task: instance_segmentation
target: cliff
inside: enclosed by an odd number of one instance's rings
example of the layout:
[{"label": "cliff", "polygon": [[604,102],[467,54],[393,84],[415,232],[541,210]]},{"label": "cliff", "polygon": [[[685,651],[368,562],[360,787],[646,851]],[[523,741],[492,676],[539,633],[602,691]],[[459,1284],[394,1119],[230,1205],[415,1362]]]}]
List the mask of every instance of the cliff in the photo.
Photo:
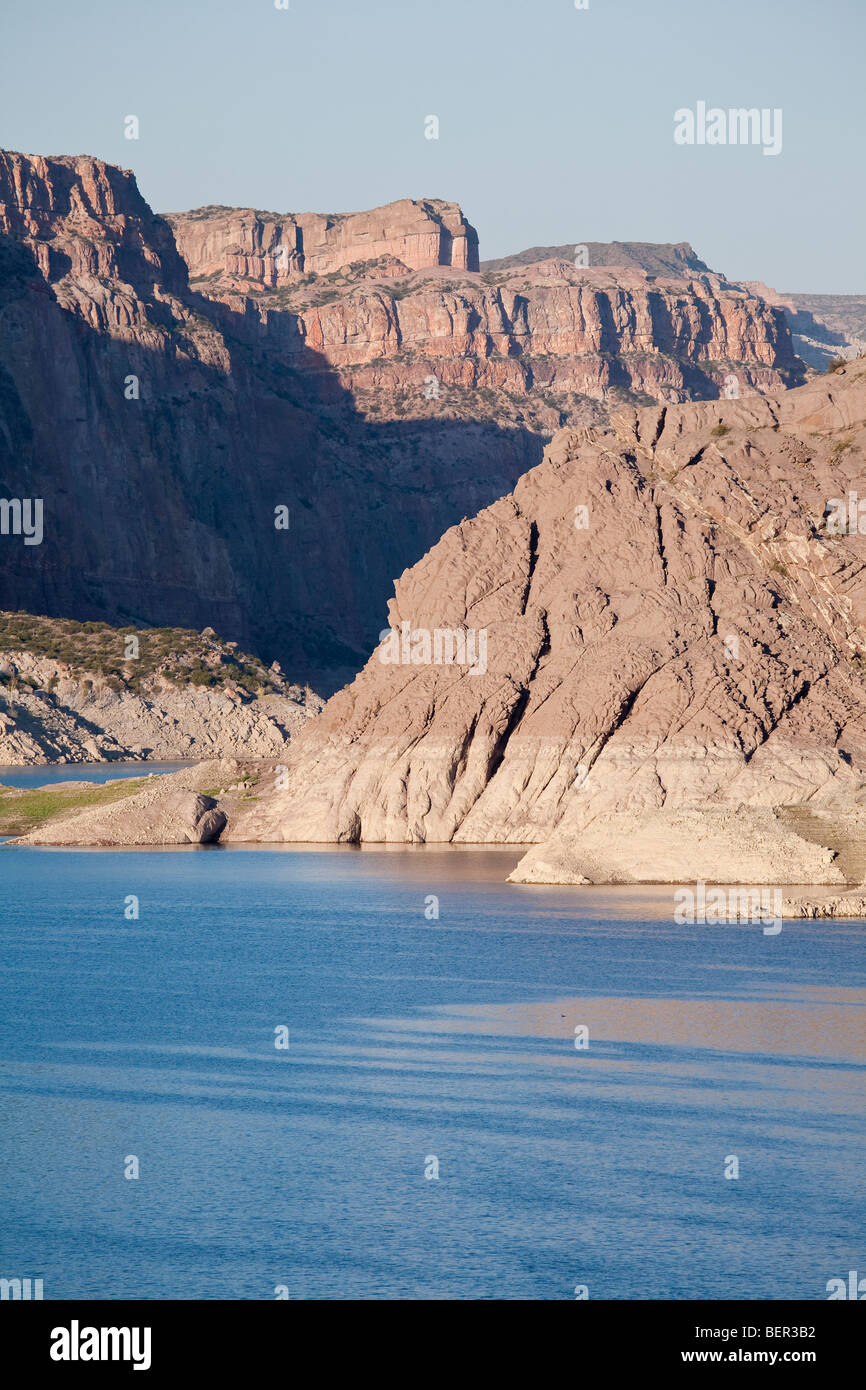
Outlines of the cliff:
[{"label": "cliff", "polygon": [[747,283],[745,288],[784,312],[790,331],[794,349],[802,360],[817,370],[826,370],[831,363],[861,355],[866,351],[866,297],[856,295],[782,294],[757,281]]},{"label": "cliff", "polygon": [[681,880],[688,874],[781,882],[862,882],[866,773],[866,539],[858,529],[840,534],[826,520],[862,477],[866,430],[866,369],[862,361],[782,396],[621,412],[610,431],[563,431],[511,494],[455,528],[398,582],[389,610],[392,630],[360,674],[289,749],[289,785],[229,822],[225,835],[233,839],[501,842],[535,844],[517,877],[547,881]]},{"label": "cliff", "polygon": [[[418,842],[509,843],[528,846],[513,880],[530,883],[738,881],[754,884],[862,884],[866,878],[866,523],[857,489],[866,451],[866,365],[861,359],[780,397],[621,411],[608,429],[564,430],[511,494],[453,529],[396,583],[388,630],[364,670],[290,744],[280,768],[267,762],[226,773],[200,769],[148,789],[146,797],[31,831],[32,843],[144,843],[161,798],[184,791],[185,834],[203,788],[225,818],[223,841]],[[837,896],[786,902],[782,915],[856,912],[857,901]]]},{"label": "cliff", "polygon": [[45,535],[32,546],[16,533],[0,534],[0,602],[5,607],[126,625],[214,628],[328,693],[355,674],[377,640],[394,576],[413,563],[451,526],[509,491],[561,425],[604,424],[612,408],[627,402],[720,396],[733,375],[740,393],[774,391],[803,377],[781,311],[696,266],[675,279],[636,269],[581,270],[555,259],[484,275],[476,270],[475,235],[456,205],[427,199],[337,218],[210,209],[164,219],[152,214],[130,174],[91,158],[0,155],[0,477],[5,498],[42,500]]},{"label": "cliff", "polygon": [[326,276],[354,263],[390,258],[410,270],[439,266],[478,271],[478,237],[456,204],[434,199],[422,201],[406,199],[365,212],[335,215],[262,213],[252,209],[202,208],[190,212],[165,215],[193,279],[237,278],[272,288],[309,276]]},{"label": "cliff", "polygon": [[485,265],[479,276],[477,258],[452,231],[443,250],[439,226],[412,238],[407,231],[431,206],[446,211],[452,227],[467,226],[457,205],[402,203],[341,220],[341,252],[328,257],[297,251],[308,239],[291,231],[294,250],[287,252],[286,222],[249,211],[206,209],[169,216],[194,286],[264,330],[269,347],[301,370],[320,371],[326,362],[368,418],[386,418],[399,401],[401,414],[423,416],[450,391],[447,408],[483,417],[495,403],[498,418],[525,420],[540,429],[601,417],[586,406],[618,394],[666,401],[719,396],[733,374],[739,390],[775,391],[803,380],[803,367],[794,354],[782,310],[708,270],[687,244],[654,247],[647,244],[591,244],[590,266],[575,266],[572,248],[540,248]]}]

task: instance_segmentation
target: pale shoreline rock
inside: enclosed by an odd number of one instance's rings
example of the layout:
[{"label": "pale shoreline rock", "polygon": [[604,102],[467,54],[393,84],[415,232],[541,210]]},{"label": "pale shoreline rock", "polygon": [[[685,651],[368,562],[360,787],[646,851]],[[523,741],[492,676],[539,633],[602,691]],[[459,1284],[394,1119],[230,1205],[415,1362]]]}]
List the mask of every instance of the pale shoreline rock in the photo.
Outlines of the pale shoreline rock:
[{"label": "pale shoreline rock", "polygon": [[226,797],[223,805],[208,792],[214,781],[227,781],[244,775],[244,767],[235,760],[214,760],[169,774],[152,777],[142,789],[120,800],[63,812],[26,834],[8,842],[17,845],[60,845],[82,847],[135,847],[217,843],[227,822],[228,813],[240,793]]},{"label": "pale shoreline rock", "polygon": [[[643,813],[611,812],[593,819],[580,834],[555,834],[550,840],[528,852],[509,876],[509,882],[538,883],[681,884],[700,879],[711,884],[737,882],[753,885],[845,884],[844,874],[835,862],[838,852],[829,844],[818,844],[801,836],[785,819],[784,808],[738,806],[652,811]],[[866,815],[861,816],[861,824],[866,828]]]},{"label": "pale shoreline rock", "polygon": [[866,896],[861,892],[821,899],[811,898],[783,899],[781,916],[786,919],[856,919],[866,917]]}]

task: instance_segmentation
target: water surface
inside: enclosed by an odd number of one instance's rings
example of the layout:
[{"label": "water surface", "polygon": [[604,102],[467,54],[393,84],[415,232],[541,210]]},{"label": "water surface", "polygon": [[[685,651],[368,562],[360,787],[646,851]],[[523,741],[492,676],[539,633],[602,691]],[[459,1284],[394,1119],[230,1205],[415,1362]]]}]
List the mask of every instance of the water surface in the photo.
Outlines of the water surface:
[{"label": "water surface", "polygon": [[22,766],[0,766],[0,785],[11,786],[22,788],[39,787],[66,781],[87,781],[100,783],[119,778],[132,778],[178,771],[195,763],[187,761],[160,762],[156,761],[118,761],[108,762]]},{"label": "water surface", "polygon": [[[281,1285],[295,1298],[569,1299],[582,1283],[594,1298],[826,1298],[826,1280],[866,1266],[863,1244],[863,923],[789,922],[775,938],[750,925],[674,926],[670,889],[585,889],[505,884],[520,851],[440,848],[245,849],[89,852],[0,848],[2,1226],[0,1275],[44,1277],[46,1298],[271,1298]],[[289,1050],[274,1048],[277,1027],[289,1028]],[[123,1178],[129,1156],[138,1157],[140,1178]],[[138,920],[124,917],[130,894],[139,898]],[[574,1048],[579,1026],[589,1028],[588,1050]],[[738,1158],[739,1179],[723,1177],[729,1158]]]}]

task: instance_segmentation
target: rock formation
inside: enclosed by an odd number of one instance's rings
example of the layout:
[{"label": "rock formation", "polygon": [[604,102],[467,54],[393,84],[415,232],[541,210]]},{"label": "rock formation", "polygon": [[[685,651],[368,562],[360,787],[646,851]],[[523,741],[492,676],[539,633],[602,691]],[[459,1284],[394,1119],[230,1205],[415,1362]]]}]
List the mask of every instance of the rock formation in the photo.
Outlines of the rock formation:
[{"label": "rock formation", "polygon": [[[466,409],[466,393],[492,393],[492,402],[505,398],[501,417],[516,420],[515,405],[537,417],[535,423],[557,424],[582,402],[605,402],[611,394],[674,401],[722,395],[731,379],[736,392],[773,392],[804,379],[780,311],[711,273],[685,281],[653,279],[638,269],[579,269],[567,262],[553,260],[502,272],[484,283],[477,275],[425,271],[348,279],[324,301],[309,285],[286,297],[260,294],[247,302],[270,343],[300,370],[320,371],[326,361],[370,418],[403,396],[405,414],[428,412],[430,399]],[[207,291],[233,304],[237,284],[214,284]],[[539,417],[538,398],[562,405],[555,416]]]},{"label": "rock formation", "polygon": [[[782,396],[620,411],[608,429],[563,430],[512,493],[456,527],[397,581],[388,630],[361,674],[292,740],[280,769],[270,762],[240,769],[229,791],[198,770],[185,789],[207,789],[227,818],[221,841],[444,842],[527,846],[510,879],[516,883],[743,882],[754,885],[831,885],[835,894],[788,897],[779,916],[858,916],[866,876],[866,501],[859,496],[866,448],[866,360],[859,359]],[[123,844],[125,803],[61,825],[64,843],[81,832]],[[39,843],[55,843],[56,822],[34,832]],[[144,834],[137,811],[128,834]]]},{"label": "rock formation", "polygon": [[556,258],[481,275],[473,231],[454,203],[406,200],[372,212],[329,217],[206,209],[166,219],[153,215],[129,173],[92,158],[1,154],[0,159],[0,481],[3,498],[42,500],[45,538],[30,546],[17,534],[0,533],[0,605],[56,615],[217,630],[327,692],[355,674],[376,642],[393,578],[425,552],[449,526],[505,494],[540,457],[545,440],[563,424],[604,424],[611,407],[637,401],[717,397],[733,384],[741,393],[774,392],[803,378],[781,311],[705,270],[691,252],[660,248],[657,277],[638,266],[582,270]]},{"label": "rock formation", "polygon": [[610,431],[563,431],[511,494],[455,528],[397,583],[390,609],[392,631],[361,673],[289,748],[289,784],[229,820],[227,839],[500,843],[534,844],[515,876],[524,880],[680,881],[714,866],[722,878],[740,856],[757,882],[863,882],[866,790],[866,503],[857,511],[866,435],[866,362],[859,361],[783,396],[621,412]]},{"label": "rock formation", "polygon": [[[43,619],[0,613],[0,767],[65,762],[204,759],[242,754],[253,758],[280,757],[289,740],[323,705],[310,689],[296,686],[210,634],[138,631],[134,636],[140,656],[124,661],[124,635],[115,630],[99,631],[97,653],[115,652],[109,670],[104,659],[88,665],[88,658],[73,659],[74,640]],[[33,632],[35,650],[8,644],[16,632]],[[78,646],[86,650],[90,633],[80,626]]]},{"label": "rock formation", "polygon": [[[43,500],[44,539],[32,547],[4,527],[0,533],[0,606],[75,618],[216,629],[307,681],[317,672],[331,690],[362,665],[382,623],[392,578],[462,515],[496,498],[540,456],[544,435],[515,420],[498,423],[489,404],[480,426],[429,402],[428,418],[404,421],[398,408],[368,421],[326,361],[307,353],[304,373],[280,347],[276,317],[267,328],[243,296],[234,309],[192,290],[170,226],[147,208],[130,173],[88,158],[53,159],[7,154],[0,156],[0,497]],[[424,213],[444,247],[449,226],[459,260],[459,228],[444,203],[440,219]],[[291,313],[278,327],[290,337]]]},{"label": "rock formation", "polygon": [[174,231],[177,246],[195,282],[203,278],[239,278],[272,288],[309,276],[326,276],[353,264],[387,258],[410,270],[439,266],[478,271],[478,236],[456,204],[435,199],[422,201],[404,200],[365,212],[333,215],[261,213],[252,209],[206,208],[165,216]]},{"label": "rock formation", "polygon": [[208,778],[228,769],[232,764],[209,762],[168,776],[150,778],[141,790],[120,800],[110,801],[111,785],[103,789],[107,803],[66,812],[52,819],[49,829],[37,829],[19,838],[17,843],[111,847],[123,845],[133,846],[194,845],[211,844],[218,841],[226,823],[226,812],[218,806],[214,798],[200,789]]},{"label": "rock formation", "polygon": [[746,282],[745,288],[784,313],[790,330],[794,349],[803,361],[815,369],[824,370],[833,362],[855,357],[866,352],[866,296],[807,294],[799,293],[781,294],[760,282]]}]

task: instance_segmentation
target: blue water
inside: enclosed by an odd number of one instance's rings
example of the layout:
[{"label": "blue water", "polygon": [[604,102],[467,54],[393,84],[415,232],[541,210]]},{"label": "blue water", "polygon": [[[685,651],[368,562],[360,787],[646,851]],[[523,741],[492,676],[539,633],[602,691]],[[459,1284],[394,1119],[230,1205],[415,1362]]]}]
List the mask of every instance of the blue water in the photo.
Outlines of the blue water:
[{"label": "blue water", "polygon": [[0,766],[0,785],[22,788],[37,787],[64,781],[88,781],[100,783],[119,778],[147,777],[150,773],[157,774],[177,771],[192,764],[185,762],[160,762],[154,761],[136,762],[118,761],[92,763],[39,765],[26,767],[12,766]]},{"label": "blue water", "polygon": [[[863,1234],[863,927],[856,923],[787,923],[776,938],[753,926],[674,927],[670,890],[547,888],[505,884],[517,852],[434,849],[88,851],[0,848],[2,1226],[0,1276],[44,1278],[45,1297],[270,1299],[284,1285],[292,1298],[572,1299],[579,1284],[595,1299],[825,1298],[828,1279],[866,1268]],[[439,920],[424,918],[427,896],[439,896]],[[139,920],[125,919],[124,901],[139,897]],[[278,1026],[289,1027],[289,1050],[273,1046]],[[588,1050],[573,1046],[579,1025],[589,1027]],[[129,1155],[139,1159],[139,1179],[123,1177]],[[739,1178],[723,1177],[730,1157],[738,1158]]]}]

